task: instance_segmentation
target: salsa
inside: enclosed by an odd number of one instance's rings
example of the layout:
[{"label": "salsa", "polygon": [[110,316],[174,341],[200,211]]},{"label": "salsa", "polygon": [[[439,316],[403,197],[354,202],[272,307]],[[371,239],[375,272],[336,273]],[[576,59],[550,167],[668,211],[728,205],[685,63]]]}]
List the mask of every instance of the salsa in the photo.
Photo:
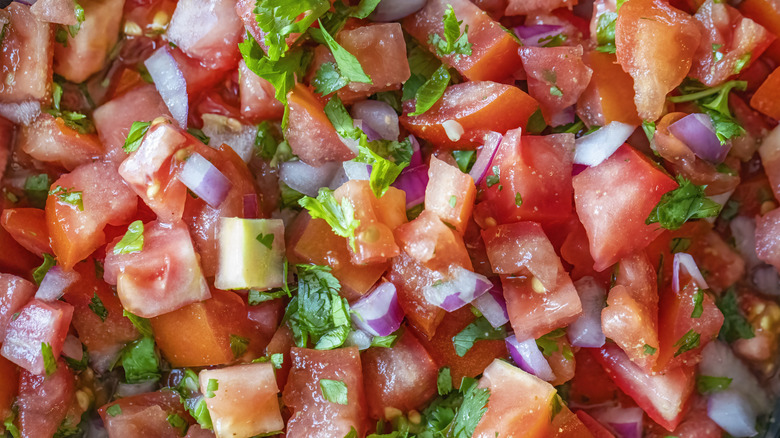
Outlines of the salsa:
[{"label": "salsa", "polygon": [[293,438],[661,438],[778,437],[780,381],[780,0],[23,0],[0,8],[0,436],[6,438],[249,438],[270,436]]}]

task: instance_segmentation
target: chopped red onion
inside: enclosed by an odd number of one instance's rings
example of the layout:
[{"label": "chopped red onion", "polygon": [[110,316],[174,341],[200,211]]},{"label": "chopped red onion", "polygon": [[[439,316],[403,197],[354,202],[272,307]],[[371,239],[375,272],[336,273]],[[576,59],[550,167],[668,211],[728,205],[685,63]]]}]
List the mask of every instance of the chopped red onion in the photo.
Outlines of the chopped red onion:
[{"label": "chopped red onion", "polygon": [[707,413],[709,418],[730,435],[734,437],[751,437],[756,435],[756,420],[757,414],[746,398],[735,390],[729,389],[713,393],[709,397],[707,405]]},{"label": "chopped red onion", "polygon": [[477,308],[493,327],[501,327],[509,321],[506,302],[503,296],[503,290],[500,281],[497,276],[491,279],[492,287],[486,292],[471,303]]},{"label": "chopped red onion", "polygon": [[604,345],[606,338],[602,330],[601,319],[601,313],[604,307],[606,292],[592,277],[583,277],[575,282],[574,285],[579,294],[582,305],[582,315],[570,325],[567,331],[567,335],[570,341],[572,346],[592,348],[597,348]]},{"label": "chopped red onion", "polygon": [[[387,140],[397,140],[399,135],[399,119],[395,110],[388,104],[384,102],[376,100],[365,100],[356,103],[352,106],[351,111],[353,118],[362,120],[364,129],[370,129],[380,136],[379,138]],[[370,137],[369,141],[374,141]]]},{"label": "chopped red onion", "polygon": [[644,419],[644,413],[641,408],[634,407],[632,408],[625,408],[618,406],[614,406],[608,408],[595,410],[591,412],[594,418],[614,432],[616,438],[642,438],[642,423]]},{"label": "chopped red onion", "polygon": [[368,141],[373,141],[382,139],[382,137],[367,124],[362,121],[364,120],[358,119],[353,119],[353,126],[362,130],[366,135]]},{"label": "chopped red onion", "polygon": [[423,165],[422,155],[419,142],[414,135],[409,135],[409,139],[412,146],[412,155],[410,161],[410,163],[408,167],[412,168],[418,166]]},{"label": "chopped red onion", "polygon": [[395,21],[417,12],[419,10],[426,4],[426,0],[381,0],[373,12],[370,17],[373,21],[386,22]]},{"label": "chopped red onion", "polygon": [[258,202],[258,194],[245,194],[243,197],[243,217],[249,219],[253,219],[258,218],[259,203]]},{"label": "chopped red onion", "polygon": [[30,124],[41,112],[41,105],[39,101],[36,100],[32,101],[26,101],[19,103],[0,103],[0,115],[17,124]]},{"label": "chopped red onion", "polygon": [[341,162],[330,162],[318,167],[311,166],[301,161],[289,161],[280,164],[280,179],[291,188],[308,196],[316,197],[320,188],[328,186],[338,170],[341,166]]},{"label": "chopped red onion", "polygon": [[469,174],[475,182],[475,184],[479,184],[486,176],[498,149],[503,136],[501,134],[491,131],[485,135],[482,148],[477,155],[477,158]]},{"label": "chopped red onion", "polygon": [[553,126],[558,126],[570,124],[574,122],[575,118],[575,106],[574,105],[567,107],[551,116],[550,125]]},{"label": "chopped red onion", "polygon": [[561,34],[564,30],[562,26],[555,25],[539,24],[540,25],[518,26],[513,29],[515,33],[525,46],[538,47],[542,47],[557,35]]},{"label": "chopped red onion", "polygon": [[473,272],[461,267],[450,268],[451,277],[447,281],[437,282],[424,288],[423,292],[426,299],[429,303],[442,308],[450,313],[470,303],[487,292],[493,285],[491,281],[485,276]]},{"label": "chopped red onion", "polygon": [[346,176],[350,180],[369,180],[372,169],[372,165],[366,163],[351,161],[345,161],[342,166]]},{"label": "chopped red onion", "polygon": [[680,291],[679,276],[680,267],[684,267],[686,271],[692,278],[699,288],[706,289],[709,287],[702,275],[693,258],[690,254],[681,252],[679,252],[674,254],[673,265],[673,276],[672,281],[673,291],[676,293]]},{"label": "chopped red onion", "polygon": [[45,275],[34,297],[44,301],[56,301],[64,295],[65,290],[79,279],[80,275],[75,271],[65,271],[59,266],[53,266]]},{"label": "chopped red onion", "polygon": [[702,358],[698,368],[701,375],[717,377],[726,377],[732,379],[729,388],[739,392],[748,400],[755,411],[759,414],[768,413],[771,409],[770,399],[762,384],[743,361],[737,357],[728,345],[718,340],[714,340],[706,345],[702,351]]},{"label": "chopped red onion", "polygon": [[726,157],[731,147],[731,141],[729,140],[722,144],[716,134],[709,115],[701,113],[694,113],[684,117],[669,126],[668,129],[671,134],[684,143],[699,157],[714,164],[721,163]]},{"label": "chopped red onion", "polygon": [[176,61],[168,49],[168,45],[164,45],[143,62],[153,80],[157,89],[173,117],[178,123],[181,128],[186,129],[189,109],[186,80]]},{"label": "chopped red onion", "polygon": [[614,121],[599,129],[594,132],[579,138],[575,141],[575,146],[574,163],[590,166],[595,166],[610,157],[631,135],[634,131],[636,127],[620,122]]},{"label": "chopped red onion", "polygon": [[375,287],[372,291],[362,297],[350,307],[353,312],[351,317],[354,324],[363,331],[374,336],[388,336],[398,329],[405,315],[398,302],[396,287],[391,282],[384,282]]},{"label": "chopped red onion", "polygon": [[767,264],[761,264],[752,269],[751,280],[758,290],[768,295],[776,296],[780,295],[780,275],[775,267]]},{"label": "chopped red onion", "polygon": [[231,181],[209,161],[198,153],[194,153],[187,158],[183,167],[177,176],[179,180],[193,192],[197,196],[202,199],[213,208],[218,208],[226,198],[232,186]]},{"label": "chopped red onion", "polygon": [[81,341],[72,334],[68,334],[64,342],[62,349],[62,355],[63,355],[72,359],[79,361],[83,358],[83,349]]},{"label": "chopped red onion", "polygon": [[541,379],[549,382],[555,380],[555,376],[549,364],[533,338],[521,342],[513,335],[505,339],[506,345],[511,357],[521,369]]},{"label": "chopped red onion", "polygon": [[428,165],[421,165],[413,168],[408,167],[403,170],[392,186],[402,190],[406,193],[406,208],[408,209],[424,202],[426,187],[428,183]]}]

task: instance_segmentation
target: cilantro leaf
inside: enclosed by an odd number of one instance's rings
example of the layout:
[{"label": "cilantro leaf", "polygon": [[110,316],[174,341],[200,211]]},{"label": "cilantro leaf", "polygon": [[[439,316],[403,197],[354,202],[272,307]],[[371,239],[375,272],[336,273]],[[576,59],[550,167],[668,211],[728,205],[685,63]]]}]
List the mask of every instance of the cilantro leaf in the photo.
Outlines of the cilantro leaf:
[{"label": "cilantro leaf", "polygon": [[248,68],[260,77],[270,82],[274,86],[276,99],[286,105],[288,92],[294,88],[296,75],[302,76],[311,58],[309,53],[302,50],[295,50],[288,53],[284,57],[273,60],[265,55],[261,46],[249,34],[244,42],[239,43],[239,49]]},{"label": "cilantro leaf", "polygon": [[356,57],[337,43],[320,22],[320,29],[323,38],[333,55],[339,70],[344,79],[350,82],[372,83],[371,79],[364,71]]},{"label": "cilantro leaf", "polygon": [[205,398],[201,396],[199,388],[199,379],[197,374],[190,369],[185,369],[181,380],[174,389],[180,395],[182,403],[189,413],[198,423],[203,429],[211,429],[213,425],[209,412],[207,408]]},{"label": "cilantro leaf", "polygon": [[653,347],[648,344],[645,344],[643,348],[643,351],[645,355],[652,355],[656,353],[657,349],[658,348]]},{"label": "cilantro leaf", "polygon": [[104,323],[108,315],[108,312],[104,305],[102,301],[95,292],[88,306]]},{"label": "cilantro leaf", "polygon": [[469,43],[467,34],[469,26],[467,24],[462,33],[460,27],[464,21],[458,21],[452,5],[448,5],[443,16],[444,38],[437,34],[430,35],[428,42],[435,47],[436,51],[439,56],[443,56],[452,54],[461,55],[472,55],[472,44]]},{"label": "cilantro leaf", "polygon": [[54,266],[56,265],[56,261],[53,256],[47,253],[43,253],[43,261],[41,265],[34,270],[32,274],[33,278],[37,285],[40,285],[47,272]]},{"label": "cilantro leaf", "polygon": [[343,77],[335,64],[331,62],[323,63],[317,71],[311,83],[315,88],[315,92],[325,96],[333,93],[348,85],[349,81]]},{"label": "cilantro leaf", "polygon": [[254,145],[256,151],[263,159],[272,160],[276,154],[279,144],[279,143],[273,133],[271,123],[268,121],[263,121],[258,126],[258,130],[255,138]]},{"label": "cilantro leaf", "polygon": [[471,385],[464,395],[464,399],[455,417],[452,428],[454,438],[469,438],[473,436],[475,428],[487,410],[487,405],[490,394],[488,388],[477,388],[477,385]]},{"label": "cilantro leaf", "polygon": [[256,240],[266,247],[269,251],[270,249],[271,251],[275,236],[274,234],[263,234],[261,233],[256,236]]},{"label": "cilantro leaf", "polygon": [[708,88],[698,81],[687,79],[678,89],[682,95],[669,97],[668,100],[675,103],[686,102],[695,102],[703,112],[710,116],[717,136],[722,143],[726,143],[727,139],[744,134],[744,129],[735,120],[732,116],[728,106],[729,93],[734,89],[745,91],[748,82],[733,80],[717,86]]},{"label": "cilantro leaf", "polygon": [[377,198],[381,198],[400,174],[409,164],[409,161],[404,161],[397,163],[382,156],[373,150],[363,134],[359,147],[359,155],[352,161],[363,162],[372,165],[369,184],[374,194]]},{"label": "cilantro leaf", "polygon": [[691,244],[691,240],[687,238],[680,237],[676,237],[671,240],[669,244],[670,252],[673,254],[679,252],[684,252],[689,248]]},{"label": "cilantro leaf", "polygon": [[118,363],[123,367],[125,375],[125,379],[127,383],[136,383],[153,380],[158,380],[161,376],[160,372],[159,361],[155,348],[154,338],[145,336],[126,345],[121,351]]},{"label": "cilantro leaf", "polygon": [[691,318],[700,318],[703,313],[703,305],[704,291],[701,289],[697,289],[696,293],[694,294],[693,299],[694,307],[691,314]]},{"label": "cilantro leaf", "polygon": [[177,414],[169,414],[166,418],[167,421],[174,429],[178,429],[180,436],[184,436],[186,433],[189,425],[187,421],[183,418]]},{"label": "cilantro leaf", "polygon": [[254,11],[258,25],[264,34],[264,42],[268,49],[268,58],[272,61],[278,61],[289,49],[287,42],[287,37],[293,34],[302,34],[330,8],[330,2],[326,0],[258,0]]},{"label": "cilantro leaf", "polygon": [[127,254],[142,251],[144,244],[144,238],[143,234],[144,230],[144,226],[142,220],[136,220],[129,225],[126,233],[113,249],[113,254]]},{"label": "cilantro leaf", "polygon": [[118,404],[111,404],[106,410],[106,414],[110,417],[114,417],[122,414],[122,410],[120,405]]},{"label": "cilantro leaf", "polygon": [[264,356],[253,360],[252,363],[261,363],[270,362],[275,369],[280,369],[284,361],[284,357],[282,353],[276,353],[269,356]]},{"label": "cilantro leaf", "polygon": [[397,335],[393,334],[386,336],[373,336],[370,346],[373,347],[390,348],[394,345],[397,340]]},{"label": "cilantro leaf", "polygon": [[57,197],[60,202],[69,204],[74,206],[80,211],[84,211],[83,200],[82,195],[83,191],[75,191],[71,188],[64,188],[58,185],[49,191],[49,195]]},{"label": "cilantro leaf", "polygon": [[153,335],[151,324],[148,319],[141,317],[131,313],[126,310],[123,310],[123,316],[128,318],[141,335],[148,337],[154,336]]},{"label": "cilantro leaf", "polygon": [[453,389],[451,371],[449,367],[444,367],[439,370],[437,381],[437,388],[439,395],[446,395],[450,393]]},{"label": "cilantro leaf", "polygon": [[25,180],[24,188],[25,194],[30,202],[34,207],[43,209],[47,198],[51,183],[48,174],[43,173],[41,174],[28,176]]},{"label": "cilantro leaf", "polygon": [[361,0],[359,4],[350,10],[350,16],[353,17],[363,19],[367,18],[377,7],[381,0]]},{"label": "cilantro leaf", "polygon": [[233,334],[230,334],[229,338],[230,340],[230,347],[233,354],[235,358],[241,357],[247,351],[249,343],[250,342],[248,338]]},{"label": "cilantro leaf", "polygon": [[207,382],[206,391],[204,395],[205,398],[211,398],[215,397],[215,393],[219,388],[219,384],[217,379],[210,378]]},{"label": "cilantro leaf", "polygon": [[741,311],[734,288],[732,287],[727,290],[715,303],[724,316],[724,321],[718,336],[729,344],[739,339],[752,339],[755,335],[754,330]]},{"label": "cilantro leaf", "polygon": [[333,403],[344,405],[348,405],[348,389],[345,383],[342,381],[327,379],[320,379],[319,381],[321,392],[325,399]]},{"label": "cilantro leaf", "polygon": [[643,121],[642,124],[642,128],[649,142],[652,144],[654,137],[655,132],[656,130],[656,126],[655,122],[649,121]]},{"label": "cilantro leaf", "polygon": [[[559,340],[567,334],[563,329],[557,329],[544,335],[538,339],[536,341],[537,346],[541,349],[544,356],[549,357],[555,352],[559,351]],[[561,353],[565,359],[570,360],[573,358],[573,353],[570,347],[565,342],[562,346]]]},{"label": "cilantro leaf", "polygon": [[302,197],[298,202],[302,207],[308,210],[312,218],[320,218],[325,220],[331,227],[334,233],[342,237],[347,238],[351,247],[355,249],[355,231],[360,223],[355,217],[354,206],[346,199],[342,199],[341,203],[338,203],[333,195],[333,190],[324,187],[319,190],[318,196],[314,198],[307,196]]},{"label": "cilantro leaf", "polygon": [[44,367],[45,372],[46,376],[52,375],[57,369],[57,361],[53,354],[52,348],[50,344],[46,342],[41,342],[41,354],[43,359]]},{"label": "cilantro leaf", "polygon": [[136,122],[138,121],[132,123],[131,127],[125,142],[123,149],[128,154],[138,150],[146,133],[151,125],[151,122]]},{"label": "cilantro leaf", "polygon": [[598,51],[606,53],[616,53],[615,36],[616,21],[619,15],[615,12],[604,12],[598,17],[596,34],[598,47],[597,48]]},{"label": "cilantro leaf", "polygon": [[446,66],[442,64],[433,74],[431,78],[424,82],[417,90],[415,96],[415,111],[407,115],[414,116],[422,114],[429,110],[443,95],[451,79],[451,76]]},{"label": "cilantro leaf", "polygon": [[452,152],[452,155],[461,172],[468,173],[474,164],[476,160],[476,151],[472,150],[457,150]]},{"label": "cilantro leaf", "polygon": [[677,351],[675,352],[674,357],[678,356],[699,346],[700,344],[700,334],[691,329],[683,335],[673,346],[675,347],[679,347]]},{"label": "cilantro leaf", "polygon": [[681,176],[677,176],[679,187],[663,195],[661,199],[651,212],[645,222],[647,224],[658,223],[663,228],[671,230],[679,229],[684,223],[691,219],[698,219],[717,216],[720,212],[721,205],[705,197],[704,186],[698,186]]},{"label": "cilantro leaf", "polygon": [[697,390],[700,394],[704,394],[726,390],[730,385],[733,379],[726,377],[721,377],[702,375],[696,376],[696,384]]},{"label": "cilantro leaf", "polygon": [[289,295],[283,290],[269,291],[259,291],[255,289],[250,289],[248,296],[248,303],[253,306],[258,305],[263,302],[269,301],[287,296]]},{"label": "cilantro leaf", "polygon": [[477,341],[484,340],[494,340],[506,338],[506,330],[503,326],[495,328],[483,317],[479,317],[452,338],[452,341],[457,354],[462,357],[470,350]]},{"label": "cilantro leaf", "polygon": [[361,129],[354,127],[354,123],[352,118],[346,109],[338,96],[333,96],[324,107],[324,111],[329,120],[339,135],[345,138],[358,139],[362,133]]}]

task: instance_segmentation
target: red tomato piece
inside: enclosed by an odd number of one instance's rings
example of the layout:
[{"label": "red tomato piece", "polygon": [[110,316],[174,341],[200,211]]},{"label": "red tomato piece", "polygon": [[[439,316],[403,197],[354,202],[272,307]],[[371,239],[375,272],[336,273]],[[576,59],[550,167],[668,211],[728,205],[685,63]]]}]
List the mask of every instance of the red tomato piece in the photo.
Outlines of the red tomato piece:
[{"label": "red tomato piece", "polygon": [[192,303],[208,299],[211,295],[207,284],[202,272],[186,225],[182,222],[167,224],[159,222],[152,222],[144,225],[144,239],[142,251],[114,254],[114,248],[121,241],[119,237],[107,246],[104,279],[110,284],[116,284],[119,297],[125,309],[138,316],[149,318],[168,313]]},{"label": "red tomato piece", "polygon": [[283,354],[283,361],[280,369],[276,370],[276,379],[278,388],[285,388],[288,377],[291,367],[291,358],[290,353],[291,349],[295,344],[294,338],[292,332],[286,324],[281,324],[271,339],[266,349],[266,355],[279,354]]},{"label": "red tomato piece", "polygon": [[774,97],[780,88],[780,68],[777,68],[771,73],[756,91],[750,101],[750,106],[759,112],[775,119],[780,119],[780,105]]},{"label": "red tomato piece", "polygon": [[2,211],[0,219],[0,225],[13,236],[13,238],[27,250],[41,257],[46,253],[52,252],[49,242],[48,230],[46,220],[45,211],[34,208],[7,208]]},{"label": "red tomato piece", "polygon": [[477,6],[467,0],[435,0],[427,3],[420,11],[403,19],[402,23],[405,30],[436,55],[436,50],[429,40],[430,35],[437,34],[442,37],[444,33],[443,17],[447,7],[451,6],[458,20],[462,20],[461,31],[468,25],[468,39],[471,46],[471,55],[463,56],[455,54],[439,56],[446,64],[450,65],[470,81],[500,81],[510,77],[522,66],[517,52],[521,45],[506,31]]},{"label": "red tomato piece", "polygon": [[[537,221],[543,223],[559,221],[571,215],[573,194],[571,173],[574,148],[574,136],[570,134],[555,134],[547,136],[521,136],[521,130],[517,129],[507,132],[503,139],[488,171],[488,176],[481,184],[481,188],[484,192],[484,200],[476,207],[475,220],[484,226],[522,221]],[[492,180],[492,176],[498,176],[498,181]]]},{"label": "red tomato piece", "polygon": [[0,89],[0,99],[4,103],[18,103],[29,100],[43,100],[47,97],[51,75],[51,65],[53,53],[53,42],[49,23],[40,22],[30,11],[30,7],[23,4],[11,4],[4,9],[9,13],[10,22],[4,30],[5,35],[0,53],[0,75],[3,79]]},{"label": "red tomato piece", "polygon": [[[538,103],[530,96],[515,86],[491,82],[472,81],[448,86],[441,99],[434,104],[432,108],[420,115],[410,117],[408,113],[414,112],[414,101],[404,102],[404,113],[400,117],[400,121],[405,128],[415,135],[431,142],[437,147],[451,149],[474,148],[483,142],[483,136],[490,131],[505,133],[509,130],[519,127],[525,128],[530,117],[538,109]],[[448,121],[456,121],[463,129],[465,133],[458,138],[450,138],[443,125]]]},{"label": "red tomato piece", "polygon": [[65,125],[63,118],[56,118],[46,113],[41,113],[32,124],[22,126],[19,142],[23,151],[35,159],[61,166],[68,170],[72,170],[80,165],[90,163],[101,157],[104,152],[97,136],[93,134],[81,134]]},{"label": "red tomato piece", "polygon": [[29,252],[16,241],[8,231],[4,227],[0,226],[0,245],[3,249],[0,253],[0,271],[5,273],[17,275],[32,280],[31,274],[34,269],[41,264],[41,259]]},{"label": "red tomato piece", "polygon": [[214,396],[206,399],[216,435],[221,436],[249,436],[262,435],[283,430],[285,425],[281,415],[277,395],[280,391],[276,385],[273,365],[269,363],[255,363],[234,366],[216,370],[202,370],[199,375],[201,392],[207,394],[210,379],[218,381],[218,389],[214,391]]},{"label": "red tomato piece", "polygon": [[592,71],[582,60],[583,50],[581,45],[574,47],[523,47],[519,51],[528,80],[529,94],[539,102],[543,116],[548,124],[558,125],[563,124],[556,117],[563,109],[575,104],[587,86],[591,78]]},{"label": "red tomato piece", "polygon": [[0,290],[2,293],[0,296],[0,339],[5,337],[7,327],[14,315],[32,299],[36,291],[36,286],[32,283],[22,278],[10,274],[0,273]]},{"label": "red tomato piece", "polygon": [[576,362],[574,357],[568,358],[562,353],[565,351],[572,351],[572,348],[566,336],[561,336],[555,340],[558,349],[548,357],[546,359],[555,377],[555,379],[549,382],[552,385],[557,387],[569,381],[574,377],[576,368]]},{"label": "red tomato piece", "polygon": [[617,62],[616,55],[593,50],[585,52],[583,58],[586,65],[592,69],[591,79],[577,103],[577,115],[589,126],[603,126],[613,121],[634,125],[639,125],[641,121],[638,117],[634,99],[633,79],[620,66]]},{"label": "red tomato piece", "polygon": [[423,289],[444,278],[442,274],[427,267],[404,251],[401,251],[400,255],[392,259],[390,268],[387,274],[387,279],[396,286],[399,303],[406,316],[408,323],[429,339],[433,337],[446,313],[442,308],[430,304],[424,295]]},{"label": "red tomato piece", "polygon": [[369,416],[374,419],[387,418],[385,414],[387,408],[395,408],[405,413],[422,407],[436,395],[438,370],[436,363],[411,330],[406,329],[400,336],[392,348],[374,347],[367,350],[362,354],[362,362],[365,392],[368,403]]},{"label": "red tomato piece", "polygon": [[[554,431],[554,438],[594,438],[594,434],[579,417],[570,410],[566,405],[562,404],[560,412],[552,419],[551,429]],[[614,438],[611,434],[607,435],[603,435],[599,438],[609,437]]]},{"label": "red tomato piece", "polygon": [[17,403],[19,407],[19,424],[22,437],[46,437],[53,436],[65,418],[71,404],[75,402],[75,378],[64,360],[57,360],[57,371],[48,376],[33,374],[25,370],[21,371]]},{"label": "red tomato piece", "polygon": [[668,371],[664,374],[647,374],[634,364],[622,350],[614,344],[608,343],[603,348],[594,351],[596,360],[603,366],[610,378],[646,412],[648,416],[669,431],[674,430],[681,421],[686,411],[688,400],[693,392],[695,384],[694,367],[681,366]]},{"label": "red tomato piece", "polygon": [[73,314],[73,306],[60,301],[46,302],[37,299],[33,299],[20,309],[16,318],[12,317],[7,327],[1,351],[3,356],[23,368],[34,374],[43,374],[45,370],[42,349],[42,343],[49,343],[54,358],[59,357]]},{"label": "red tomato piece", "polygon": [[288,95],[289,116],[287,126],[285,130],[285,137],[294,153],[303,161],[312,166],[319,166],[330,161],[346,161],[356,157],[356,152],[343,142],[328,118],[324,112],[324,106],[313,93],[313,92],[303,85],[297,83],[295,87]]},{"label": "red tomato piece", "polygon": [[595,438],[615,438],[613,434],[600,423],[583,410],[576,411],[576,415],[579,419],[587,428],[593,436]]},{"label": "red tomato piece", "polygon": [[623,145],[608,159],[596,166],[588,168],[573,178],[573,183],[577,213],[588,235],[590,251],[595,261],[594,267],[595,271],[602,271],[623,257],[646,247],[663,230],[656,224],[646,225],[645,220],[665,193],[677,187],[675,182],[644,155],[627,145]]},{"label": "red tomato piece", "polygon": [[249,350],[252,354],[259,356],[264,354],[265,350],[281,323],[285,310],[285,303],[280,299],[263,302],[257,305],[249,305],[246,300],[244,301],[247,307],[249,328],[248,333],[250,339]]},{"label": "red tomato piece", "polygon": [[428,210],[424,210],[419,216],[412,221],[397,227],[394,231],[397,241],[403,250],[416,260],[430,269],[444,273],[448,272],[453,265],[459,266],[471,270],[473,269],[462,237],[440,220],[436,214]]},{"label": "red tomato piece", "polygon": [[[671,433],[671,435],[680,438],[719,438],[723,437],[723,430],[713,421],[709,417],[707,413],[707,402],[705,397],[694,395],[692,397],[691,408],[682,421]],[[651,423],[646,429],[650,429],[649,438],[663,438],[670,436],[670,432],[661,427]]]},{"label": "red tomato piece", "polygon": [[533,12],[549,12],[557,8],[570,7],[577,4],[577,0],[508,0],[506,15],[527,15]]},{"label": "red tomato piece", "polygon": [[[768,30],[774,35],[780,34],[780,12],[774,0],[746,0],[738,4],[738,8],[744,16],[753,20]],[[766,52],[767,57],[776,62],[780,59],[780,41],[775,40],[770,46]]]},{"label": "red tomato piece", "polygon": [[234,68],[240,58],[238,46],[245,32],[243,24],[235,9],[235,3],[227,0],[185,0],[179,1],[166,31],[167,38],[173,42],[188,55],[199,60],[207,68],[219,70]]},{"label": "red tomato piece", "polygon": [[[286,433],[287,438],[343,438],[353,427],[359,436],[364,436],[367,429],[367,419],[362,372],[359,351],[354,347],[331,350],[315,350],[299,348],[292,348],[290,353],[292,365],[287,384],[284,389],[282,401],[292,410],[292,415],[287,424]],[[321,388],[323,379],[341,381],[347,388],[347,404],[343,405],[326,399]]]},{"label": "red tomato piece", "polygon": [[239,63],[239,82],[240,108],[241,116],[248,121],[254,123],[258,123],[264,120],[279,120],[283,117],[284,108],[283,104],[275,98],[275,90],[272,84],[266,80],[258,76],[247,67],[245,62],[242,59]]},{"label": "red tomato piece", "polygon": [[754,21],[743,16],[733,7],[713,1],[706,1],[697,11],[694,18],[702,24],[704,30],[699,48],[694,56],[693,63],[689,76],[697,79],[706,85],[711,87],[726,81],[729,77],[743,71],[754,61],[759,58],[764,51],[774,40],[775,36]]},{"label": "red tomato piece", "polygon": [[490,392],[490,397],[487,404],[487,410],[477,425],[473,435],[476,438],[494,438],[496,433],[500,436],[514,436],[518,431],[522,431],[522,437],[539,438],[552,436],[551,424],[553,420],[552,414],[553,398],[557,395],[554,387],[530,374],[501,360],[494,360],[485,370],[479,382],[479,388],[488,388]]},{"label": "red tomato piece", "polygon": [[8,162],[8,158],[11,152],[11,148],[14,144],[14,134],[15,128],[14,123],[5,118],[0,115],[0,179],[2,179]]},{"label": "red tomato piece", "polygon": [[185,438],[215,438],[216,436],[212,430],[200,428],[202,427],[196,424],[190,426],[187,431],[187,435],[185,435]]},{"label": "red tomato piece", "polygon": [[780,209],[774,209],[756,220],[756,251],[759,259],[776,267],[780,267],[780,230]]},{"label": "red tomato piece", "polygon": [[690,70],[693,57],[699,45],[701,33],[697,22],[687,14],[670,6],[664,0],[633,0],[621,6],[615,28],[616,54],[621,67],[634,79],[635,101],[639,116],[646,120],[655,120],[662,114],[667,94],[680,84]]},{"label": "red tomato piece", "polygon": [[[155,392],[145,393],[122,398],[114,402],[105,405],[98,410],[110,438],[175,438],[181,436],[181,430],[174,427],[167,421],[168,415],[177,415],[186,421],[190,418],[186,412],[177,393],[169,390],[163,390]],[[118,406],[116,413],[107,411],[113,406]]]},{"label": "red tomato piece", "polygon": [[12,413],[12,405],[18,393],[19,385],[19,369],[15,364],[0,356],[0,415],[3,418],[8,418]]},{"label": "red tomato piece", "polygon": [[575,361],[576,365],[574,378],[571,381],[570,387],[569,400],[579,405],[597,405],[617,399],[622,405],[627,399],[630,403],[633,401],[623,394],[609,377],[604,369],[595,359],[592,349],[582,348],[575,352]]},{"label": "red tomato piece", "polygon": [[60,265],[67,270],[71,269],[76,263],[84,259],[105,243],[104,227],[109,224],[118,225],[129,222],[135,213],[137,206],[136,195],[122,182],[113,164],[102,162],[97,162],[78,167],[73,172],[63,175],[52,185],[52,190],[58,187],[71,192],[81,192],[82,210],[76,205],[63,202],[58,194],[49,194],[46,204],[46,215],[52,248]]},{"label": "red tomato piece", "polygon": [[473,179],[469,175],[462,172],[455,166],[448,164],[432,155],[428,172],[429,180],[425,194],[425,209],[434,213],[444,222],[455,227],[458,232],[463,234],[471,215],[476,194],[476,190]]}]

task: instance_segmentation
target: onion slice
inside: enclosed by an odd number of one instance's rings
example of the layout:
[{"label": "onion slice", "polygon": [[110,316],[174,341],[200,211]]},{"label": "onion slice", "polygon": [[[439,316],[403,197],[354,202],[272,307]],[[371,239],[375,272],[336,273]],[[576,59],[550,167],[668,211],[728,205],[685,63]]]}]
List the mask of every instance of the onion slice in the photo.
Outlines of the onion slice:
[{"label": "onion slice", "polygon": [[423,289],[424,296],[429,303],[439,307],[449,312],[452,312],[470,303],[484,294],[493,287],[492,283],[487,277],[473,272],[461,267],[456,267],[450,270],[451,276],[449,280],[435,283]]},{"label": "onion slice", "polygon": [[421,9],[426,4],[426,0],[381,0],[374,10],[370,17],[373,21],[386,22],[398,20],[414,13]]},{"label": "onion slice", "polygon": [[493,286],[486,292],[471,303],[477,308],[493,327],[497,328],[506,324],[509,320],[506,303],[503,294],[503,290],[499,279],[495,277],[491,279]]},{"label": "onion slice", "polygon": [[428,173],[428,165],[422,165],[412,168],[405,168],[391,186],[403,190],[406,194],[406,208],[409,209],[424,202],[425,196],[425,191],[429,180]]},{"label": "onion slice", "polygon": [[733,437],[751,437],[756,435],[756,419],[757,415],[754,409],[744,396],[735,390],[727,389],[727,390],[716,392],[710,395],[707,405],[707,414],[716,424]]},{"label": "onion slice", "polygon": [[342,164],[346,177],[350,180],[370,180],[370,176],[372,169],[372,165],[366,163],[351,161],[346,161]]},{"label": "onion slice", "polygon": [[168,49],[167,45],[164,45],[150,56],[144,63],[144,64],[153,80],[157,89],[164,101],[170,112],[181,128],[186,129],[189,109],[186,80],[176,61]]},{"label": "onion slice", "polygon": [[683,267],[700,289],[707,289],[709,287],[702,275],[693,258],[690,254],[679,252],[675,254],[673,261],[673,275],[672,282],[673,290],[676,294],[680,289],[680,283],[679,279],[680,275],[680,268]]},{"label": "onion slice", "polygon": [[193,192],[197,196],[202,199],[213,208],[218,208],[226,198],[232,186],[230,180],[209,161],[198,153],[192,153],[187,159],[182,169],[177,176],[179,180]]},{"label": "onion slice", "polygon": [[83,349],[81,341],[72,334],[68,334],[63,344],[62,351],[62,355],[63,355],[72,359],[79,361],[83,358]]},{"label": "onion slice", "polygon": [[615,433],[616,438],[641,438],[642,434],[643,420],[644,414],[641,408],[635,407],[628,408],[616,407],[600,410],[593,412],[593,416],[601,423],[605,425]]},{"label": "onion slice", "polygon": [[475,182],[475,184],[479,184],[486,176],[498,149],[503,136],[501,134],[491,131],[484,136],[484,143],[481,150],[480,150],[469,174]]},{"label": "onion slice", "polygon": [[636,127],[620,122],[614,121],[590,134],[581,137],[575,141],[575,146],[574,163],[590,166],[596,166],[611,156],[631,135],[634,131]]},{"label": "onion slice", "polygon": [[412,147],[412,155],[410,161],[409,168],[411,168],[425,164],[423,162],[422,155],[419,142],[414,135],[409,135],[409,139]]},{"label": "onion slice", "polygon": [[351,317],[354,324],[360,329],[373,336],[388,336],[398,329],[405,315],[398,302],[396,287],[391,282],[384,282],[375,287],[372,291],[362,297],[350,307],[353,312]]},{"label": "onion slice", "polygon": [[732,145],[730,139],[722,144],[717,136],[709,115],[701,113],[696,113],[685,116],[667,127],[669,131],[675,137],[684,143],[699,157],[714,164],[721,163],[726,157]]},{"label": "onion slice", "polygon": [[602,330],[601,319],[601,313],[604,307],[606,292],[592,277],[583,277],[575,282],[574,285],[580,296],[582,304],[582,315],[570,325],[567,331],[567,335],[570,341],[572,346],[592,348],[597,348],[604,345],[606,338]]},{"label": "onion slice", "polygon": [[512,358],[521,369],[541,379],[549,382],[555,380],[555,376],[549,364],[533,338],[521,342],[513,335],[505,339],[507,348]]},{"label": "onion slice", "polygon": [[[393,108],[388,104],[384,102],[376,100],[365,100],[356,103],[351,107],[352,118],[362,120],[363,129],[368,134],[367,129],[371,130],[379,136],[378,138],[386,140],[397,140],[400,132],[399,127],[399,117]],[[369,137],[370,141],[376,140]]]},{"label": "onion slice", "polygon": [[341,166],[341,162],[330,162],[318,167],[311,166],[301,161],[289,161],[280,164],[280,179],[291,188],[307,196],[316,197],[320,187],[328,187]]},{"label": "onion slice", "polygon": [[75,271],[65,271],[59,266],[53,266],[45,275],[34,297],[43,301],[56,301],[64,295],[65,290],[80,278],[80,274]]}]

